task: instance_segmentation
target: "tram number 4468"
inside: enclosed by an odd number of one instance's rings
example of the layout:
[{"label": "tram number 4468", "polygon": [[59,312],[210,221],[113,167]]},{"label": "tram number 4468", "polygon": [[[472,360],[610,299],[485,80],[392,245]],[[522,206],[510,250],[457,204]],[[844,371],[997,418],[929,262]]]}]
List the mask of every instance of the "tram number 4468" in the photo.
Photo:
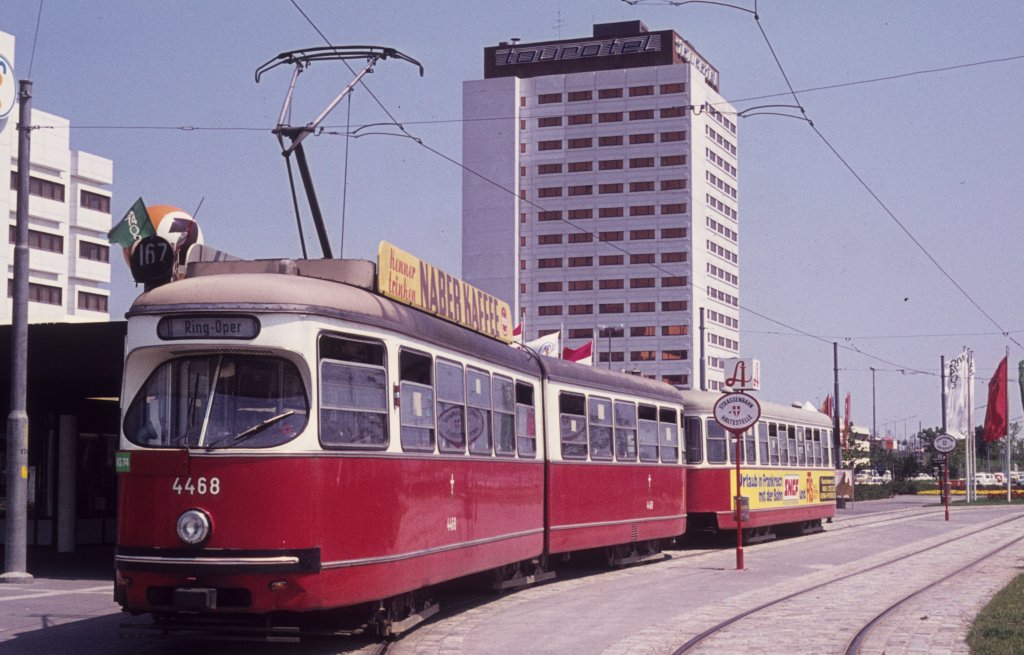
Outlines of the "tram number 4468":
[{"label": "tram number 4468", "polygon": [[183,483],[180,477],[176,477],[172,484],[172,490],[179,495],[187,494],[190,495],[218,495],[220,492],[220,481],[218,477],[199,477],[195,479],[188,477]]}]

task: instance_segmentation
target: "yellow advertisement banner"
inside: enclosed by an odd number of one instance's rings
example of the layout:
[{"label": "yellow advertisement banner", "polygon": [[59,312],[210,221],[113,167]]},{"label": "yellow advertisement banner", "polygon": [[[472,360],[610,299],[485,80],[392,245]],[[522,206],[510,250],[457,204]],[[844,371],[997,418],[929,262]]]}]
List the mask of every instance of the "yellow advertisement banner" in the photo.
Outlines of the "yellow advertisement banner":
[{"label": "yellow advertisement banner", "polygon": [[[751,510],[809,505],[827,502],[834,502],[836,498],[836,479],[833,471],[809,470],[805,469],[787,470],[751,468],[741,470],[742,495],[748,497]],[[730,474],[731,497],[736,497],[736,475]]]},{"label": "yellow advertisement banner", "polygon": [[513,341],[510,305],[385,241],[379,243],[378,258],[378,292],[397,301],[417,308],[477,332],[508,343]]}]

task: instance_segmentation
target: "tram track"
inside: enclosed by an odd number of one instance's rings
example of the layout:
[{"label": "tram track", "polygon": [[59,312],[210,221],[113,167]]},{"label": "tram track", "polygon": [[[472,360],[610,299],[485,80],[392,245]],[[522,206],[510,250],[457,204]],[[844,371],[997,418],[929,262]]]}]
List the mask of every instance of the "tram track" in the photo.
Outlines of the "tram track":
[{"label": "tram track", "polygon": [[[726,629],[742,621],[824,589],[909,560],[940,549],[965,539],[972,538],[1004,526],[1009,523],[1024,520],[1024,514],[1008,519],[1001,519],[986,526],[885,560],[840,576],[814,584],[753,607],[719,622],[688,640],[672,653],[676,655],[693,652],[712,638],[723,634]],[[854,637],[847,645],[846,653],[856,653],[872,628],[911,598],[917,597],[934,587],[994,556],[1017,543],[1024,541],[1024,537],[1015,537],[1005,543],[951,572],[897,601],[867,622],[857,634],[863,633],[854,648]]]}]

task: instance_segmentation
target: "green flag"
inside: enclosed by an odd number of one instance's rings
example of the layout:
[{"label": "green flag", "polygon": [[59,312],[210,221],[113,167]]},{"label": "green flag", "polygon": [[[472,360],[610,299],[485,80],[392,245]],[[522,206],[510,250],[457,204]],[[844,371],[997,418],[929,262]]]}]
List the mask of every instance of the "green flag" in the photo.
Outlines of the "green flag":
[{"label": "green flag", "polygon": [[141,196],[116,226],[108,232],[108,239],[110,243],[117,243],[125,248],[129,248],[137,241],[145,237],[154,235],[155,231]]}]

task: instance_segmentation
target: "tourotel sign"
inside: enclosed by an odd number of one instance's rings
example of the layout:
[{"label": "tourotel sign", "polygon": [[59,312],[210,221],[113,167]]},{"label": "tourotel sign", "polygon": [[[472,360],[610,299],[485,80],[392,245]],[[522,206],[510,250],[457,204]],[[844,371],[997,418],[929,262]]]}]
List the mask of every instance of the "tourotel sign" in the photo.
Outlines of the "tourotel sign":
[{"label": "tourotel sign", "polygon": [[636,36],[531,46],[499,48],[495,51],[495,66],[501,66],[578,59],[657,52],[661,51],[661,34],[643,34]]}]

